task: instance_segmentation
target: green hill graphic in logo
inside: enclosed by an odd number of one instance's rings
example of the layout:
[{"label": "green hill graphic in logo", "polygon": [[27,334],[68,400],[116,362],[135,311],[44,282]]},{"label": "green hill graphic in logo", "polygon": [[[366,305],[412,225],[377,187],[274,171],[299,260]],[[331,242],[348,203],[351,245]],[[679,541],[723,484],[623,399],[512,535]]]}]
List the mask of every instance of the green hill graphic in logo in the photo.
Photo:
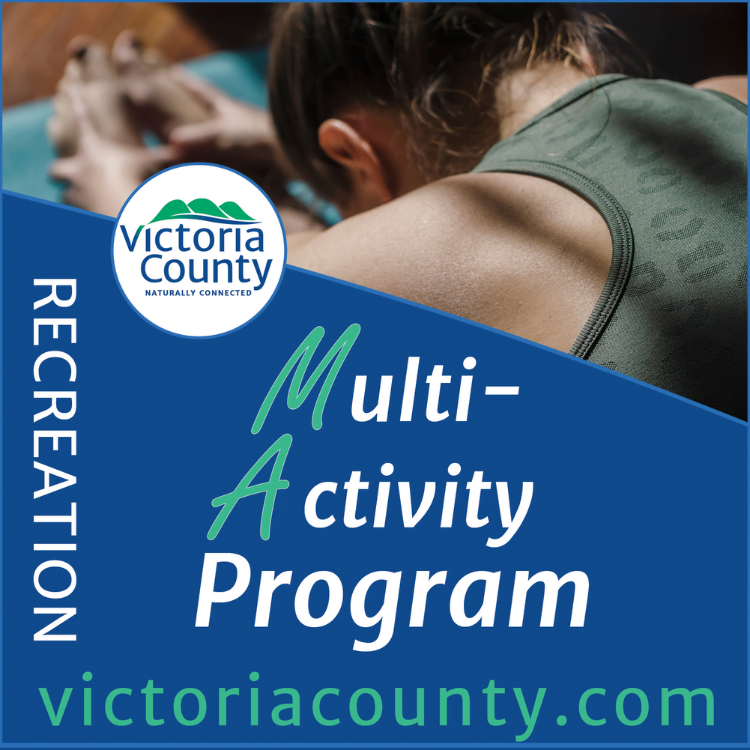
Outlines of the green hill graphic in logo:
[{"label": "green hill graphic in logo", "polygon": [[192,219],[229,224],[244,224],[259,223],[250,216],[236,203],[232,201],[228,201],[218,206],[211,200],[204,198],[198,198],[188,203],[178,199],[167,202],[163,207],[149,223],[150,224],[161,221],[175,219]]}]

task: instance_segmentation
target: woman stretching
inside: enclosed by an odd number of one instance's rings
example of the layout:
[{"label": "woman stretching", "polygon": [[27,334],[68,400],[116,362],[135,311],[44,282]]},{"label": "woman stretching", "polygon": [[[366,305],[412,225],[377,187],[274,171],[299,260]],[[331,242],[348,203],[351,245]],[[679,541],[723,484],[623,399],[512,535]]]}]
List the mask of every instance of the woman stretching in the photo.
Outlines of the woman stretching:
[{"label": "woman stretching", "polygon": [[[161,152],[146,152],[135,139],[109,138],[96,123],[96,96],[87,96],[80,71],[60,87],[77,134],[71,156],[56,163],[52,174],[71,182],[71,199],[92,210],[115,214],[126,197],[157,165],[153,159],[188,160],[196,148],[264,150],[271,162],[289,165],[321,195],[336,205],[346,220],[327,230],[314,229],[289,236],[289,263],[425,304],[573,354],[746,420],[746,290],[747,286],[746,163],[746,80],[715,79],[690,87],[665,81],[636,80],[615,73],[602,43],[603,23],[560,6],[517,4],[369,4],[303,3],[290,5],[275,30],[268,87],[276,139],[251,110],[162,66],[151,66],[136,45],[126,45],[132,60],[117,73],[128,101],[160,113],[167,145]],[[163,92],[176,85],[204,107],[199,117],[169,103]],[[137,83],[146,94],[131,94]]]}]

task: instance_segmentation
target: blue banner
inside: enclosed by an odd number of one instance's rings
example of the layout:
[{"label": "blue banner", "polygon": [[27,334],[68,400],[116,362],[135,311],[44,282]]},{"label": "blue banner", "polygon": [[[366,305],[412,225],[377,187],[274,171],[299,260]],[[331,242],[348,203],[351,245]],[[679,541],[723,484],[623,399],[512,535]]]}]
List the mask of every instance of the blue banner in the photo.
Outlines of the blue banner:
[{"label": "blue banner", "polygon": [[748,591],[747,424],[592,364],[458,318],[289,266],[269,306],[242,328],[214,338],[186,338],[166,333],[135,313],[117,286],[110,256],[114,220],[5,193],[3,200],[3,652],[2,746],[24,743],[75,746],[351,746],[362,742],[372,747],[648,744],[748,746]]}]

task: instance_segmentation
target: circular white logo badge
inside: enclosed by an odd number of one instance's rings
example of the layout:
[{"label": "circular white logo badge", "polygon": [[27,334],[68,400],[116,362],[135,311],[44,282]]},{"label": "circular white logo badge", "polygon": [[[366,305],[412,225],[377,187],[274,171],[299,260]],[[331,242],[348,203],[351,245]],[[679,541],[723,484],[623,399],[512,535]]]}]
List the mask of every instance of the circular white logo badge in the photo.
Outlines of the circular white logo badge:
[{"label": "circular white logo badge", "polygon": [[113,264],[116,277],[125,297],[144,318],[160,329],[185,337],[210,337],[225,334],[242,326],[259,314],[271,300],[282,278],[286,257],[286,241],[283,227],[273,203],[251,180],[230,169],[208,164],[190,164],[169,169],[157,174],[135,191],[120,212],[113,237]]}]

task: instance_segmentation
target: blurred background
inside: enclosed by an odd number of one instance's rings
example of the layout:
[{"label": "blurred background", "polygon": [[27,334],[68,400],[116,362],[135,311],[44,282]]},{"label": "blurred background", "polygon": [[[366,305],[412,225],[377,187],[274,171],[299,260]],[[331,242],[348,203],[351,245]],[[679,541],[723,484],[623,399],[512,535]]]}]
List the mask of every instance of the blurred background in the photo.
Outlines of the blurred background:
[{"label": "blurred background", "polygon": [[[66,60],[65,48],[69,40],[80,33],[95,36],[109,46],[120,31],[131,28],[138,32],[147,46],[158,46],[172,61],[182,61],[221,51],[265,44],[271,34],[274,3],[21,3],[5,2],[3,6],[3,106],[8,107],[52,94]],[[688,83],[716,75],[746,72],[747,62],[747,4],[738,3],[584,3],[579,6],[602,12],[629,37],[651,63],[654,75]],[[641,65],[634,65],[633,73],[645,74]]]},{"label": "blurred background", "polygon": [[96,37],[109,47],[120,32],[126,29],[135,29],[147,46],[159,47],[169,59],[176,62],[196,58],[221,50],[240,49],[264,44],[269,38],[273,3],[57,3],[3,3],[3,106],[7,107],[53,94],[67,59],[66,46],[73,37],[82,33]]}]

